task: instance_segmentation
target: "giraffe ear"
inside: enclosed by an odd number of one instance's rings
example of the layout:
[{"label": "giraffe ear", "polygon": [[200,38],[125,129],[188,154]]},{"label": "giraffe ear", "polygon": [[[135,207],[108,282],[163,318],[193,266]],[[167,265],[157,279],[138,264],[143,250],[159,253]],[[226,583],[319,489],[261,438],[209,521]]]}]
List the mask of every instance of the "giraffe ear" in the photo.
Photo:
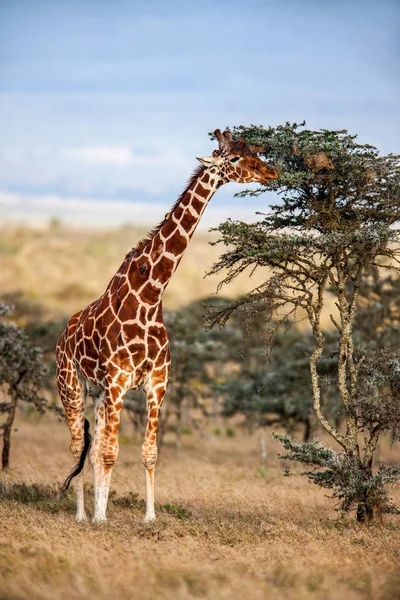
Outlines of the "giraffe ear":
[{"label": "giraffe ear", "polygon": [[197,157],[197,159],[203,166],[208,167],[209,167],[215,164],[215,158],[212,156],[206,156],[204,157]]}]

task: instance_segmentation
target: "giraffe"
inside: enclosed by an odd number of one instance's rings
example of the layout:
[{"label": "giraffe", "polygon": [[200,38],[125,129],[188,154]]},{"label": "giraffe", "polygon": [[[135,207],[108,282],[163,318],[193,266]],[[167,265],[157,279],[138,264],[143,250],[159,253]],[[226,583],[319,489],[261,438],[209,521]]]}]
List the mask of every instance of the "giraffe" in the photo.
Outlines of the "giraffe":
[{"label": "giraffe", "polygon": [[[211,156],[198,158],[200,164],[191,177],[186,188],[160,224],[156,227],[128,253],[102,296],[71,317],[65,330],[58,341],[56,351],[58,390],[66,415],[71,434],[71,451],[77,465],[65,482],[64,489],[68,488],[72,478],[76,476],[76,521],[87,521],[84,507],[83,466],[89,449],[94,481],[94,522],[106,521],[106,510],[112,470],[118,455],[118,432],[124,395],[128,390],[142,387],[146,394],[146,431],[141,456],[145,468],[146,490],[146,522],[155,519],[154,498],[154,475],[157,458],[156,436],[160,409],[166,391],[170,369],[170,358],[167,333],[162,316],[162,299],[165,288],[175,271],[209,201],[218,188],[229,181],[245,183],[253,181],[265,184],[278,177],[276,171],[262,161],[243,139],[233,139],[228,131],[215,130],[215,135],[219,143],[219,149],[214,150]],[[95,418],[93,444],[89,432],[89,423],[84,414],[87,396],[93,397]]]}]

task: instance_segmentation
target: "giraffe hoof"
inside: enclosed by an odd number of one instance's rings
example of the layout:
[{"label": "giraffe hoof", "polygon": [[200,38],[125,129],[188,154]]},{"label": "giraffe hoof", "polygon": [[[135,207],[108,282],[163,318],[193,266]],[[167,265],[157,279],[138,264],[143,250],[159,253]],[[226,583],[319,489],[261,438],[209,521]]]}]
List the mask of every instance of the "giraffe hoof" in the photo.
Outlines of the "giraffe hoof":
[{"label": "giraffe hoof", "polygon": [[93,524],[99,524],[106,523],[107,519],[106,520],[106,516],[97,516],[92,519]]},{"label": "giraffe hoof", "polygon": [[151,514],[147,515],[147,513],[144,520],[146,524],[147,523],[152,522],[156,520],[156,518],[155,514]]},{"label": "giraffe hoof", "polygon": [[85,513],[82,515],[76,515],[75,519],[77,523],[84,523],[88,522],[88,519]]}]

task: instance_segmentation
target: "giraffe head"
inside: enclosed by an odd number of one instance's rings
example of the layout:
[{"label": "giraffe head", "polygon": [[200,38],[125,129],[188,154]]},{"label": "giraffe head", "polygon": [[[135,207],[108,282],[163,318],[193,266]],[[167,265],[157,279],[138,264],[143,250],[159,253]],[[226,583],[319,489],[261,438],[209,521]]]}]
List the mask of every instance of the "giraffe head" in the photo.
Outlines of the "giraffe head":
[{"label": "giraffe head", "polygon": [[276,171],[261,160],[257,155],[247,144],[243,138],[234,140],[228,131],[222,133],[218,128],[214,133],[219,143],[219,149],[214,151],[212,155],[198,159],[202,165],[208,168],[213,168],[219,175],[223,183],[230,181],[241,183],[258,182],[267,185],[271,179],[277,179],[278,175]]}]

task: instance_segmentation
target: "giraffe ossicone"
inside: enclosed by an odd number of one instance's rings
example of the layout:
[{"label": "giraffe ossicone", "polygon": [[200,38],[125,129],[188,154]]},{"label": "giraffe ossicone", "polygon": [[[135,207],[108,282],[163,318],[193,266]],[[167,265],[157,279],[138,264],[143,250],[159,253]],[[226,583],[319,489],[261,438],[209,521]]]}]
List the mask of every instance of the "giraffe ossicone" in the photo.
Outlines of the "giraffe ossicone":
[{"label": "giraffe ossicone", "polygon": [[[168,383],[170,368],[170,357],[167,332],[162,318],[162,300],[163,294],[180,261],[209,201],[219,187],[230,181],[245,183],[255,181],[265,185],[278,176],[275,170],[266,164],[251,150],[243,139],[233,139],[229,133],[216,130],[215,135],[220,146],[211,156],[198,159],[201,164],[193,174],[187,186],[163,221],[128,253],[102,296],[72,317],[57,344],[56,352],[58,389],[65,411],[71,434],[71,451],[77,465],[63,486],[68,487],[72,478],[76,476],[77,521],[85,521],[83,477],[83,466],[88,450],[94,478],[94,521],[105,521],[112,469],[118,456],[118,432],[124,395],[129,390],[141,386],[146,394],[146,432],[141,454],[146,476],[146,520],[154,520],[154,473],[157,460],[157,446],[156,439],[159,413]],[[91,396],[94,402],[95,424],[92,445],[89,433],[89,423],[84,415],[87,396]]]}]

